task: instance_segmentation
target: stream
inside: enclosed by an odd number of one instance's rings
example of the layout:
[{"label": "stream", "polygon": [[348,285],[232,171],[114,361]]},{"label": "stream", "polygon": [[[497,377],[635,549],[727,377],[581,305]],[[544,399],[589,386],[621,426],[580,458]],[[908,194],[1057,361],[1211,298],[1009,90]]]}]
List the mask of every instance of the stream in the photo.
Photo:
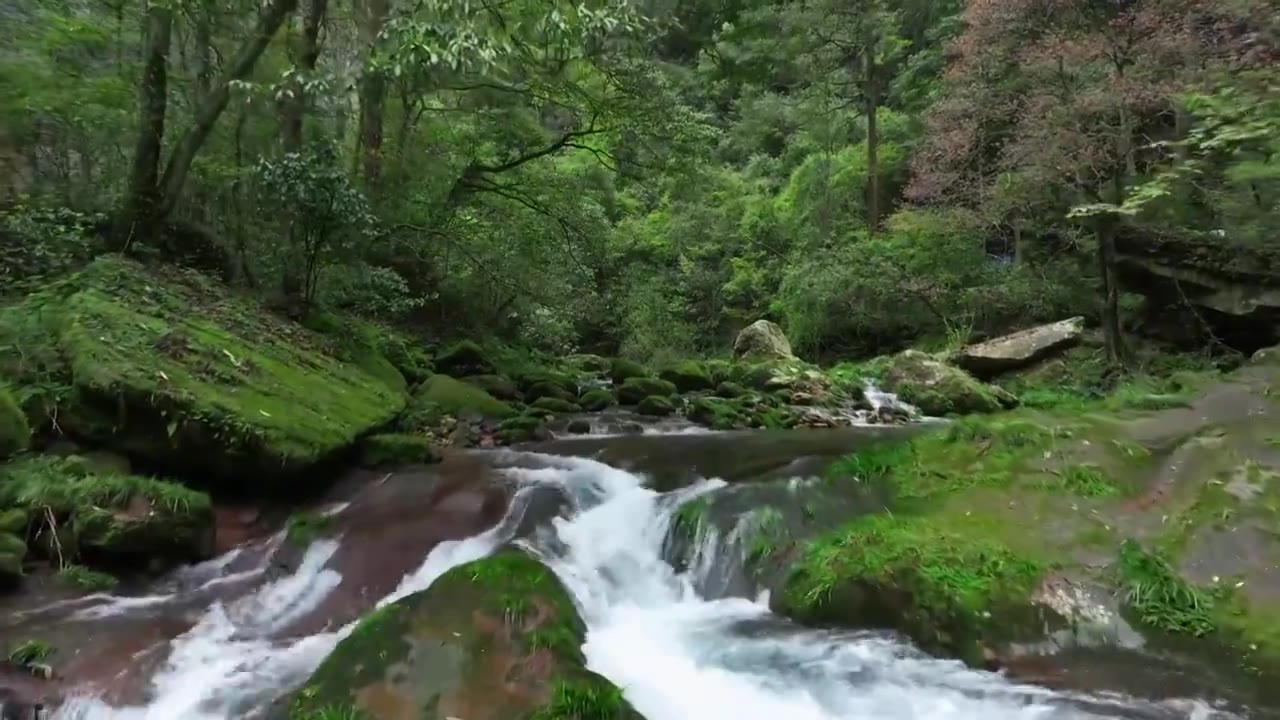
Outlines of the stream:
[{"label": "stream", "polygon": [[[215,720],[269,716],[275,700],[303,682],[366,611],[427,587],[449,569],[514,542],[546,563],[570,590],[589,629],[583,650],[589,666],[623,689],[628,700],[649,720],[756,720],[1074,718],[1200,719],[1237,717],[1211,698],[1052,691],[926,655],[892,633],[802,628],[769,612],[764,592],[728,593],[711,577],[742,558],[731,537],[706,532],[684,558],[673,558],[668,533],[677,508],[698,496],[729,492],[742,481],[802,478],[877,433],[865,429],[776,433],[684,433],[552,442],[534,452],[505,450],[471,453],[455,468],[356,479],[320,509],[333,517],[336,534],[292,553],[281,532],[250,538],[214,560],[183,569],[145,588],[52,601],[12,613],[15,625],[1,631],[49,637],[59,646],[78,649],[59,669],[65,701],[49,716],[57,720]],[[512,489],[508,502],[495,509],[488,491],[475,489],[476,477],[500,478]]]}]

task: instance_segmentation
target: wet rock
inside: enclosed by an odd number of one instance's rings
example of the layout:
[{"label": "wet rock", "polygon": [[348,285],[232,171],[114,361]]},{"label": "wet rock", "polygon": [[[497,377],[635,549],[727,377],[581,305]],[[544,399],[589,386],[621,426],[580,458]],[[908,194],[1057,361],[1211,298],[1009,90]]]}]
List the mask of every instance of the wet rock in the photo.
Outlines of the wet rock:
[{"label": "wet rock", "polygon": [[363,363],[339,359],[331,338],[287,321],[250,299],[233,293],[204,276],[170,267],[146,267],[116,256],[104,256],[58,287],[30,295],[21,303],[0,310],[0,345],[24,347],[24,352],[49,359],[40,364],[41,377],[32,376],[34,365],[6,355],[0,359],[0,374],[19,384],[40,381],[43,386],[62,384],[73,389],[56,399],[36,393],[32,398],[33,416],[46,417],[45,407],[57,402],[57,426],[73,439],[94,447],[107,448],[172,472],[229,484],[286,482],[353,445],[361,435],[392,420],[404,405],[403,379],[388,365],[398,384]]},{"label": "wet rock", "polygon": [[884,380],[884,389],[895,394],[904,401],[920,409],[924,414],[935,417],[976,413],[990,413],[1017,406],[1017,398],[1000,388],[983,383],[959,368],[954,367],[925,353],[914,350],[908,350],[893,357]]},{"label": "wet rock", "polygon": [[586,631],[567,594],[553,573],[531,558],[514,550],[452,569],[425,590],[372,613],[324,661],[290,703],[291,713],[301,716],[327,708],[337,712],[359,711],[372,720],[430,719],[503,720],[533,716],[582,717],[583,708],[572,704],[593,697],[592,717],[641,720],[606,680],[586,669],[580,648]]},{"label": "wet rock", "polygon": [[576,418],[568,423],[566,429],[569,433],[576,434],[590,434],[592,429],[591,422],[584,418]]},{"label": "wet rock", "polygon": [[795,358],[790,344],[779,325],[766,320],[758,320],[740,332],[734,342],[734,357],[740,359],[788,360]]},{"label": "wet rock", "polygon": [[544,411],[548,413],[557,415],[570,414],[580,412],[582,408],[573,402],[564,399],[552,397],[543,397],[531,404],[530,409]]},{"label": "wet rock", "polygon": [[511,444],[528,441],[534,439],[535,433],[543,424],[543,419],[539,416],[528,414],[518,416],[506,419],[499,423],[495,436],[498,441],[505,444]]},{"label": "wet rock", "polygon": [[1069,319],[1032,328],[966,347],[960,352],[957,361],[961,367],[980,377],[990,377],[1006,371],[1024,367],[1070,347],[1079,342],[1083,333],[1084,317],[1074,317]]}]

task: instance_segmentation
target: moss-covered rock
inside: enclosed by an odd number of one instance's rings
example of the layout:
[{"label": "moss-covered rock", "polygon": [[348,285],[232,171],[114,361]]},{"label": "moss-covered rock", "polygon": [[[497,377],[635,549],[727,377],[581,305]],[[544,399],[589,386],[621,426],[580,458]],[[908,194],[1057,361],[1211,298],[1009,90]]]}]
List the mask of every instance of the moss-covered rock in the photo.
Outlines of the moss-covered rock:
[{"label": "moss-covered rock", "polygon": [[539,397],[560,397],[564,399],[572,399],[576,397],[579,391],[577,377],[569,373],[543,368],[526,371],[517,376],[518,385],[525,391],[527,399],[531,401]]},{"label": "moss-covered rock", "polygon": [[601,356],[592,354],[576,354],[564,358],[564,364],[580,372],[588,373],[596,375],[601,375],[609,372],[611,365],[611,361]]},{"label": "moss-covered rock", "polygon": [[529,441],[535,439],[538,429],[542,427],[544,422],[543,418],[533,414],[523,414],[502,421],[497,427],[496,438],[504,444],[511,444]]},{"label": "moss-covered rock", "polygon": [[636,407],[636,412],[642,415],[660,417],[672,415],[675,411],[675,406],[669,397],[653,395],[643,399]]},{"label": "moss-covered rock", "polygon": [[712,390],[715,386],[715,382],[710,372],[703,364],[696,361],[683,361],[660,372],[660,378],[670,382],[682,393],[696,392],[706,390]]},{"label": "moss-covered rock", "polygon": [[0,532],[0,590],[8,590],[17,586],[23,574],[23,564],[27,551],[26,543],[16,534],[9,532]]},{"label": "moss-covered rock", "polygon": [[441,459],[430,438],[418,435],[386,433],[368,436],[362,442],[361,452],[362,464],[372,467],[394,466],[435,463]]},{"label": "moss-covered rock", "polygon": [[525,399],[530,403],[534,403],[539,400],[544,399],[554,399],[564,401],[572,401],[577,395],[568,391],[562,386],[558,384],[547,382],[541,382],[533,385],[528,388],[525,394]]},{"label": "moss-covered rock", "polygon": [[641,378],[650,377],[652,374],[647,368],[639,363],[623,358],[616,358],[611,363],[609,371],[609,376],[615,385],[620,385],[633,378]]},{"label": "moss-covered rock", "polygon": [[383,347],[391,343],[389,336],[391,331],[371,322],[352,316],[332,313],[314,312],[309,314],[304,322],[305,326],[327,337],[331,353],[338,359],[355,365],[400,393],[407,392],[409,383],[406,377],[389,358]]},{"label": "moss-covered rock", "polygon": [[472,375],[487,375],[496,374],[495,365],[484,350],[476,342],[469,340],[462,340],[452,345],[439,354],[435,359],[434,364],[437,371],[446,374],[457,377],[462,377]]},{"label": "moss-covered rock", "polygon": [[691,403],[687,414],[690,420],[711,428],[721,430],[727,430],[750,426],[750,422],[740,409],[739,405],[723,398],[701,397],[694,399]]},{"label": "moss-covered rock", "polygon": [[0,383],[0,459],[6,458],[24,450],[28,447],[30,436],[30,429],[26,418],[21,408],[5,384]]},{"label": "moss-covered rock", "polygon": [[895,393],[903,400],[917,407],[926,415],[939,416],[997,412],[1017,405],[1017,399],[1003,389],[983,383],[959,368],[951,366],[920,351],[908,350],[895,356],[885,376],[884,389]]},{"label": "moss-covered rock", "polygon": [[372,720],[396,720],[407,717],[437,720],[464,716],[470,720],[530,720],[545,718],[596,718],[612,720],[640,720],[640,716],[626,703],[618,689],[587,669],[580,648],[586,631],[568,595],[553,573],[525,554],[508,551],[454,568],[435,581],[430,588],[378,610],[364,619],[334,650],[290,701],[289,720],[312,720],[323,710],[340,710]]},{"label": "moss-covered rock", "polygon": [[580,412],[582,408],[578,405],[572,402],[558,398],[552,397],[542,397],[530,405],[530,409],[540,410],[555,414],[570,414]]},{"label": "moss-covered rock", "polygon": [[209,496],[169,481],[133,475],[96,473],[82,458],[39,455],[22,459],[0,468],[0,505],[22,510],[29,524],[50,531],[49,514],[53,515],[63,561],[69,562],[79,555],[89,561],[157,568],[173,564],[210,558],[214,549],[214,518]]},{"label": "moss-covered rock", "polygon": [[505,418],[516,414],[511,406],[497,399],[481,388],[446,375],[437,374],[432,376],[419,387],[410,400],[408,407],[397,425],[404,433],[419,434],[433,431],[446,416],[456,418],[474,415],[489,418]]},{"label": "moss-covered rock", "polygon": [[734,399],[739,398],[747,394],[746,388],[732,381],[723,381],[716,386],[715,393],[717,397],[728,399]]},{"label": "moss-covered rock", "polygon": [[615,404],[616,401],[612,392],[605,388],[594,388],[583,393],[579,399],[579,403],[584,410],[591,412],[597,412],[602,411]]},{"label": "moss-covered rock", "polygon": [[511,401],[521,399],[521,395],[515,382],[503,375],[476,375],[464,378],[465,382],[481,389],[501,401]]},{"label": "moss-covered rock", "polygon": [[236,482],[251,478],[256,482],[304,478],[303,471],[351,446],[361,435],[390,421],[404,405],[405,393],[359,365],[338,359],[331,339],[271,314],[267,309],[196,273],[169,268],[151,269],[117,257],[104,257],[75,275],[0,312],[0,347],[21,346],[23,353],[0,352],[0,374],[23,386],[43,388],[27,409],[36,416],[57,415],[59,428],[72,436],[186,475]]},{"label": "moss-covered rock", "polygon": [[650,396],[669,397],[676,394],[677,390],[674,384],[668,381],[655,378],[643,377],[632,377],[624,382],[617,390],[619,402],[625,405],[637,405]]}]

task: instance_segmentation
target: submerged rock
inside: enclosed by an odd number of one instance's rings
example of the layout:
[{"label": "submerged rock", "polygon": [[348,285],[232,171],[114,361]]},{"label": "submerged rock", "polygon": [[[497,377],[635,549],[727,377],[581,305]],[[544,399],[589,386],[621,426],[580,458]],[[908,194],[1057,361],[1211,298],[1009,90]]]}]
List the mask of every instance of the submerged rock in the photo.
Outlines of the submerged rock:
[{"label": "submerged rock", "polygon": [[1054,353],[1067,348],[1079,342],[1083,333],[1084,317],[1074,317],[1066,320],[1040,326],[965,347],[959,354],[958,365],[979,376],[990,376],[1029,365]]},{"label": "submerged rock", "polygon": [[371,720],[449,720],[511,720],[519,718],[603,718],[622,720],[642,720],[613,685],[587,669],[580,649],[586,631],[567,593],[553,573],[537,561],[518,551],[504,551],[494,556],[454,568],[435,581],[430,588],[378,610],[364,619],[335,649],[290,701],[290,718],[311,718],[325,711],[344,717],[360,713]]},{"label": "submerged rock", "polygon": [[18,384],[65,387],[57,396],[35,394],[27,411],[44,421],[56,406],[57,428],[74,438],[118,451],[168,471],[232,483],[295,480],[305,470],[351,446],[363,434],[390,421],[404,405],[405,395],[373,370],[335,358],[330,338],[279,318],[258,304],[190,271],[150,268],[116,257],[104,257],[75,275],[0,312],[0,345],[22,346],[24,352],[0,357],[0,372]]},{"label": "submerged rock", "polygon": [[983,383],[963,370],[947,364],[925,353],[914,350],[907,350],[892,358],[884,379],[884,389],[895,394],[902,400],[918,408],[925,414],[931,416],[961,415],[975,413],[990,413],[1017,406],[1017,398],[1001,388]]},{"label": "submerged rock", "polygon": [[735,340],[734,347],[734,357],[740,359],[787,360],[795,358],[790,344],[782,330],[777,324],[766,320],[758,320],[740,332]]}]

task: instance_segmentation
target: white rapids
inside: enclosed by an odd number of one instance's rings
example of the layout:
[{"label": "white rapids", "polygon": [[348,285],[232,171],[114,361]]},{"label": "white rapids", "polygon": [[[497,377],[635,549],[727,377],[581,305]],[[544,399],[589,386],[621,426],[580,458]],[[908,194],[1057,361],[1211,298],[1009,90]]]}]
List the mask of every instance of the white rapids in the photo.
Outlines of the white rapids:
[{"label": "white rapids", "polygon": [[[502,471],[526,487],[554,484],[570,496],[572,510],[517,543],[547,563],[571,592],[588,628],[584,651],[589,667],[618,685],[632,705],[649,720],[1050,720],[1087,718],[1183,718],[1190,720],[1229,716],[1200,701],[1147,702],[1116,696],[1075,696],[1011,682],[1000,675],[972,670],[957,662],[935,659],[884,633],[835,632],[801,628],[770,613],[764,601],[703,597],[696,588],[708,548],[688,573],[678,573],[662,554],[672,515],[680,504],[724,485],[713,479],[664,495],[646,487],[641,477],[589,459],[495,452],[506,467]],[[151,681],[146,706],[112,707],[94,697],[75,698],[54,713],[53,720],[222,720],[249,717],[271,699],[298,685],[349,631],[351,625],[298,639],[273,640],[271,631],[318,604],[338,584],[337,572],[324,566],[341,539],[314,543],[296,572],[226,606],[215,602],[193,628],[169,644],[167,662]],[[519,492],[506,519],[492,530],[465,540],[439,544],[380,606],[425,588],[450,568],[485,556],[512,540],[524,506]]]}]

